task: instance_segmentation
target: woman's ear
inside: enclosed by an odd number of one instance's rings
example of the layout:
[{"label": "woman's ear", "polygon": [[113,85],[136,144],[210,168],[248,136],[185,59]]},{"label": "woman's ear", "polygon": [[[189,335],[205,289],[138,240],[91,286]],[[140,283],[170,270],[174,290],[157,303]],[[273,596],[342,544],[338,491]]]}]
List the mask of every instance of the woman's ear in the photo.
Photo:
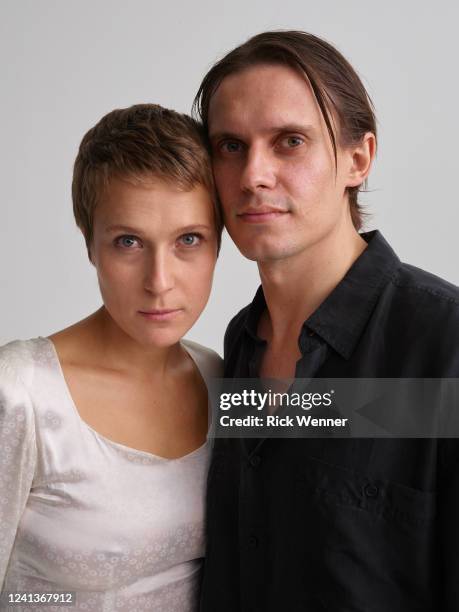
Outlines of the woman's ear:
[{"label": "woman's ear", "polygon": [[93,245],[92,244],[92,240],[90,243],[86,243],[88,258],[91,264],[94,265],[94,260],[92,252]]}]

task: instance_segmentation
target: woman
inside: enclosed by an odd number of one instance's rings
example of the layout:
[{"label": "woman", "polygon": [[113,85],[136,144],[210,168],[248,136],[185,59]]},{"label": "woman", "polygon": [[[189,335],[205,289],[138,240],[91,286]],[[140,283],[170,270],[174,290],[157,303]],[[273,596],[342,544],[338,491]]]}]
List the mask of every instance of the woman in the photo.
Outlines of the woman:
[{"label": "woman", "polygon": [[208,454],[207,378],[220,375],[220,358],[208,349],[181,339],[200,315],[209,297],[222,226],[213,190],[210,164],[198,125],[189,117],[149,104],[110,112],[83,138],[74,167],[73,196],[75,218],[85,238],[89,257],[96,269],[104,306],[89,317],[47,338],[13,342],[0,349],[0,583],[4,583],[1,610],[25,592],[24,609],[31,610],[38,595],[48,594],[57,607],[70,599],[64,593],[74,592],[75,610],[184,612],[196,609],[200,565],[203,554],[203,503]]}]

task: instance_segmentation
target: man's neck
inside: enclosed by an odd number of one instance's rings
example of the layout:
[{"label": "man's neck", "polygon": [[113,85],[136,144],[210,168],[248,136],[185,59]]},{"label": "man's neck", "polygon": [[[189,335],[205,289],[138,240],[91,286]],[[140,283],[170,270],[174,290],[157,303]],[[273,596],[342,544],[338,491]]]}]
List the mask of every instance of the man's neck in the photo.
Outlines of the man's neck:
[{"label": "man's neck", "polygon": [[260,323],[260,331],[262,336],[274,345],[281,346],[289,337],[297,339],[302,325],[320,305],[339,283],[352,265],[368,245],[352,227],[346,230],[336,231],[308,249],[289,258],[275,261],[259,262],[258,266],[268,310]]}]

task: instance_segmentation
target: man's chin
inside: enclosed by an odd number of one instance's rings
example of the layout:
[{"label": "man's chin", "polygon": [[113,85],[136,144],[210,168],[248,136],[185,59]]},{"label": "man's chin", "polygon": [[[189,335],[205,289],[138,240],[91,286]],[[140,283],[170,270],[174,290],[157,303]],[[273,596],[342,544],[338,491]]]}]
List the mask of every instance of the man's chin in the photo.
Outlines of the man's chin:
[{"label": "man's chin", "polygon": [[283,260],[288,258],[295,254],[295,249],[289,249],[287,245],[271,244],[251,244],[236,245],[243,256],[250,260],[255,261],[260,264],[266,262],[265,263]]}]

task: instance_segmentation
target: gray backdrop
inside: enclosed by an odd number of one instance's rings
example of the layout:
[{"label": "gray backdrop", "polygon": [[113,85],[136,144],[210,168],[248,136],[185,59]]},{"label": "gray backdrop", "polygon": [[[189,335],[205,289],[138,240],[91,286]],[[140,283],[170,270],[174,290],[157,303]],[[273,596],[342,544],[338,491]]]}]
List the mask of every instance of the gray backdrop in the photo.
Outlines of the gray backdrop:
[{"label": "gray backdrop", "polygon": [[[308,30],[334,43],[358,70],[374,101],[379,121],[379,153],[370,181],[370,191],[363,199],[371,213],[367,228],[379,227],[402,259],[459,283],[457,235],[459,216],[455,186],[458,134],[456,113],[459,106],[456,61],[459,49],[457,30],[459,4],[451,1],[388,1],[384,2],[307,0],[206,0],[201,2],[136,0],[0,0],[0,43],[2,63],[1,129],[1,294],[0,345],[12,339],[46,335],[86,316],[100,305],[95,274],[86,257],[83,239],[75,227],[71,210],[70,188],[72,165],[82,136],[106,111],[149,100],[187,113],[202,76],[216,59],[249,36],[267,29],[286,28]],[[230,317],[251,299],[257,284],[257,266],[244,260],[225,237],[210,305],[188,336],[221,352],[223,332]]]}]

